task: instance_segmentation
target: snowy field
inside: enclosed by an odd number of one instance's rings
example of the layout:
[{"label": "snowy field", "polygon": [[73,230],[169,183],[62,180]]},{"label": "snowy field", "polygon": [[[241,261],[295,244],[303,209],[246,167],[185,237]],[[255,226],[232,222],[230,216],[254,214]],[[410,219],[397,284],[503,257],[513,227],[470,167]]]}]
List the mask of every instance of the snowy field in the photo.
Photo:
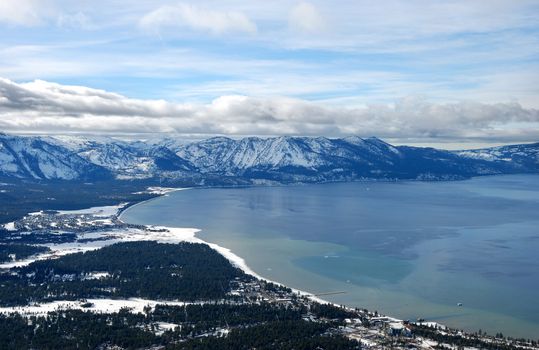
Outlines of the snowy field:
[{"label": "snowy field", "polygon": [[120,203],[122,204],[111,206],[106,206],[94,207],[85,209],[77,210],[66,210],[58,211],[59,215],[66,214],[87,214],[92,215],[98,217],[110,217],[118,214],[120,210],[124,208],[128,203]]},{"label": "snowy field", "polygon": [[18,313],[27,316],[43,316],[50,312],[65,310],[81,310],[90,311],[98,313],[117,313],[123,308],[127,308],[134,313],[144,313],[144,308],[149,308],[154,309],[157,304],[161,305],[182,306],[195,303],[187,303],[179,301],[165,301],[135,298],[127,299],[84,299],[77,301],[56,301],[45,303],[36,303],[31,305],[8,307],[0,307],[0,314],[7,314]]}]

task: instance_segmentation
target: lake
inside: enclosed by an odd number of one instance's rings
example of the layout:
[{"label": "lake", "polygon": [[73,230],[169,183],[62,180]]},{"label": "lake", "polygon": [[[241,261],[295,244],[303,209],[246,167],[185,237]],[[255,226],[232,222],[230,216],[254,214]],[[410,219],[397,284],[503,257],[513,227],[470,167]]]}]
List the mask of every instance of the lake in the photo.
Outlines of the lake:
[{"label": "lake", "polygon": [[347,293],[324,296],[327,301],[378,311],[398,318],[414,320],[419,317],[469,331],[479,330],[519,337],[539,339],[539,175],[512,175],[474,178],[470,180],[454,182],[363,182],[271,187],[193,189],[174,193],[130,208],[122,214],[122,219],[128,223],[200,228],[199,238],[229,248],[244,259],[249,266],[260,275],[291,287],[315,293],[342,291]]}]

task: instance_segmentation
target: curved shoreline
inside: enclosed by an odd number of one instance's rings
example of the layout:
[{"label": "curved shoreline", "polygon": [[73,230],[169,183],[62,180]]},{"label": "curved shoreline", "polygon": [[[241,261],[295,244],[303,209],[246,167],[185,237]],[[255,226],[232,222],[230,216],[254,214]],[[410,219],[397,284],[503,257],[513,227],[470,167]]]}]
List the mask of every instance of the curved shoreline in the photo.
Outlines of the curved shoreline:
[{"label": "curved shoreline", "polygon": [[[298,289],[289,287],[284,284],[264,277],[260,275],[247,265],[246,260],[234,253],[233,253],[231,249],[221,246],[215,243],[207,242],[195,235],[202,230],[198,228],[186,228],[163,226],[143,225],[150,228],[163,229],[169,230],[173,234],[175,230],[179,234],[181,229],[183,235],[185,235],[185,230],[191,230],[192,235],[181,238],[183,240],[195,243],[205,244],[216,251],[224,257],[234,266],[242,270],[243,272],[256,278],[268,282],[281,286],[289,288],[298,295],[306,297],[314,301],[324,304],[330,304],[335,306],[342,307],[342,305],[325,300],[317,296],[313,293]],[[120,209],[119,213],[117,214],[118,220],[124,223],[129,224],[122,220],[122,215],[128,210],[135,207],[160,198],[166,196],[171,192],[193,189],[194,188],[178,188],[153,198],[148,199]],[[400,319],[385,315],[379,315],[390,318],[395,321],[403,321]],[[435,322],[429,322],[445,328],[446,326]],[[345,305],[346,309],[354,310],[355,308],[349,307]]]},{"label": "curved shoreline", "polygon": [[[205,230],[196,234],[198,242],[209,245],[223,255],[236,266],[248,273],[258,278],[287,287],[294,286],[293,290],[301,294],[310,296],[323,303],[329,303],[335,305],[347,305],[352,309],[360,308],[361,309],[366,308],[370,310],[376,310],[381,311],[377,308],[382,308],[382,312],[386,315],[394,315],[394,311],[398,315],[398,319],[410,319],[414,320],[418,317],[440,322],[441,318],[437,318],[438,314],[430,314],[430,302],[417,304],[422,307],[417,308],[413,307],[409,313],[403,314],[398,307],[395,310],[386,306],[394,304],[384,304],[385,301],[380,297],[374,298],[382,303],[346,302],[354,298],[341,297],[328,297],[331,301],[316,297],[314,293],[320,292],[318,286],[312,284],[298,285],[292,275],[292,280],[287,273],[279,274],[265,271],[267,266],[273,266],[267,262],[269,256],[264,256],[263,265],[259,264],[257,249],[264,249],[265,243],[245,245],[254,248],[245,250],[242,244],[238,245],[241,241],[235,242],[232,238],[231,242],[228,238],[224,239],[218,235],[212,237],[211,233],[207,235],[209,231]],[[490,310],[478,310],[481,314],[476,317],[464,317],[463,324],[454,320],[448,321],[451,328],[465,329],[469,332],[474,332],[475,329],[479,328],[479,325],[484,326],[479,321],[480,317],[489,316],[492,321],[486,319],[485,327],[487,327],[489,333],[493,334],[500,330],[505,330],[504,335],[508,329],[503,325],[504,323],[518,334],[525,334],[517,336],[529,336],[525,332],[529,333],[531,328],[531,334],[535,334],[534,326],[524,320],[518,319],[510,314],[496,314],[497,310],[494,309]],[[182,221],[181,216],[176,221],[167,219],[168,216],[174,217],[176,212],[173,207],[167,209],[173,202],[173,198],[164,200],[164,206],[163,210],[167,210],[165,216],[157,220],[152,220],[152,218],[159,218],[160,209],[151,211],[152,215],[148,216],[140,216],[146,218],[147,223],[159,225],[163,222],[170,227],[183,227],[186,222],[190,222],[189,227],[206,227],[204,223],[208,220],[207,216],[203,214],[196,216],[197,220],[193,221],[188,219]],[[183,200],[182,203],[186,206],[182,207],[182,212],[189,213],[189,208],[204,213],[205,204],[202,205]],[[192,193],[178,194],[170,197],[182,196],[180,197],[188,196],[188,198],[199,198],[199,194]],[[123,219],[130,219],[136,223],[145,224],[144,220],[137,220],[137,215],[133,216],[128,214],[130,218],[122,216]],[[161,204],[155,203],[150,203],[149,207],[161,208]],[[259,271],[255,272],[248,264],[253,263]],[[219,226],[212,227],[212,232],[219,233]],[[466,303],[466,309],[470,309],[476,311],[471,304]],[[206,187],[198,188],[196,187],[192,189],[212,189],[212,187]],[[357,301],[362,301],[366,298],[358,297]],[[262,277],[260,274],[264,274],[269,276],[269,278]],[[455,307],[456,303],[445,308]],[[335,287],[334,290],[345,290]],[[147,202],[148,200],[136,204],[142,204]],[[217,202],[215,206],[223,206]],[[249,258],[249,263],[245,260]],[[249,187],[258,187],[256,186],[246,186]],[[213,241],[217,243],[209,243]],[[237,249],[236,253],[233,249]],[[282,282],[274,282],[276,281],[284,281]],[[386,305],[385,309],[382,305]],[[522,329],[520,326],[522,321]],[[193,213],[188,215],[195,215]],[[361,296],[364,294],[357,294]]]},{"label": "curved shoreline", "polygon": [[[161,204],[154,204],[149,202],[167,196],[172,192],[196,188],[147,188],[146,193],[155,195],[143,200],[137,200],[119,205],[104,207],[93,207],[88,209],[60,211],[59,216],[70,214],[81,215],[90,212],[94,215],[101,216],[105,210],[109,221],[117,222],[118,226],[110,230],[100,231],[89,231],[99,233],[99,239],[92,239],[98,243],[87,246],[88,242],[77,244],[75,251],[68,251],[72,243],[64,245],[54,245],[54,255],[70,253],[88,249],[98,249],[103,246],[124,241],[154,241],[173,244],[183,242],[197,243],[206,245],[224,257],[234,266],[257,279],[273,283],[288,288],[298,295],[320,303],[339,306],[348,305],[347,310],[365,310],[365,308],[375,310],[382,305],[378,303],[366,304],[362,302],[347,302],[348,299],[336,298],[330,298],[333,302],[320,298],[325,294],[317,294],[306,290],[313,290],[313,284],[298,285],[294,279],[287,279],[285,275],[269,273],[269,279],[260,275],[251,268],[245,259],[232,251],[232,249],[238,249],[252,262],[253,260],[260,272],[264,273],[264,268],[260,269],[255,256],[248,250],[242,250],[240,246],[234,245],[234,241],[224,240],[217,240],[218,243],[212,243],[204,239],[213,240],[211,235],[207,237],[202,230],[194,227],[205,227],[204,223],[207,218],[206,214],[200,217],[201,221],[196,221],[186,227],[184,220],[170,221],[165,216],[158,220],[152,220],[153,215],[148,217],[146,222],[137,219],[138,215],[130,215],[126,218],[123,214],[127,213],[127,209],[144,204],[154,207],[160,208]],[[393,320],[398,321],[409,319],[415,319],[415,315],[410,316],[400,314],[398,318],[389,317]],[[386,307],[382,312],[386,315],[390,315],[394,312],[399,313],[398,309],[394,310]],[[196,204],[189,201],[184,201],[186,207],[182,210],[186,211]],[[47,256],[34,256],[29,261],[43,259]],[[51,218],[45,218],[43,222],[47,224],[51,222]],[[56,227],[56,219],[52,219],[51,227]],[[194,194],[177,194],[182,197],[186,195],[190,198]],[[420,316],[425,312],[418,312],[414,307],[415,314]],[[453,329],[459,328],[460,324],[452,324]],[[468,332],[473,332],[472,328],[468,327]],[[174,211],[166,213],[173,216]],[[199,232],[206,239],[199,237]],[[233,248],[226,248],[230,243]],[[159,210],[153,214],[158,216]],[[129,224],[130,219],[135,224]],[[195,207],[201,209],[206,206]],[[276,282],[278,279],[285,282]],[[169,203],[168,198],[164,203]],[[89,234],[94,238],[95,234]],[[290,288],[293,284],[296,288]],[[114,207],[114,212],[110,209]]]}]

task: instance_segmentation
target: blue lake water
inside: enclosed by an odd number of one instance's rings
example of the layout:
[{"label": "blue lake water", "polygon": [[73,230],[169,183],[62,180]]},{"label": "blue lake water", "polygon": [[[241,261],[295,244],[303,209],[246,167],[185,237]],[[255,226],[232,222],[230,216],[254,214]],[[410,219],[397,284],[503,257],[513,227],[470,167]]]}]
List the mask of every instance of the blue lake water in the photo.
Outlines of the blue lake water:
[{"label": "blue lake water", "polygon": [[507,335],[539,339],[539,175],[517,175],[476,178],[457,182],[364,182],[298,186],[219,189],[194,189],[176,192],[128,209],[121,218],[129,223],[201,228],[200,238],[228,248],[244,259],[250,267],[262,276],[296,288],[316,293],[343,291],[347,293],[323,297],[333,302],[374,310],[405,319],[424,318],[467,330],[486,330],[493,333],[500,331]]}]

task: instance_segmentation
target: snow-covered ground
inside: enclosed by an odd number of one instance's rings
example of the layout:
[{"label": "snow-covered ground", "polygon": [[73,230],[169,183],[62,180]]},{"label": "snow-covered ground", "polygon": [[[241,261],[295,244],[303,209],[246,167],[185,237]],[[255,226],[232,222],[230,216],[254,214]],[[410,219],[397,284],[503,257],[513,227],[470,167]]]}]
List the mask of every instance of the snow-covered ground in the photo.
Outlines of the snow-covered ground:
[{"label": "snow-covered ground", "polygon": [[[85,215],[83,214],[92,215],[98,217],[108,218],[118,214],[120,210],[124,208],[129,203],[121,203],[117,205],[107,206],[100,206],[83,209],[75,210],[57,210],[58,215]],[[27,214],[30,216],[34,216],[45,215],[44,211],[38,211],[36,212],[31,212]]]},{"label": "snow-covered ground", "polygon": [[78,235],[79,239],[90,240],[83,242],[73,242],[57,244],[42,244],[50,248],[49,252],[34,255],[25,259],[8,262],[0,264],[0,269],[21,266],[25,266],[37,260],[41,260],[53,258],[57,258],[64,255],[100,249],[105,246],[120,242],[137,241],[156,241],[164,243],[177,243],[185,241],[202,243],[202,240],[195,238],[195,233],[199,231],[198,229],[186,228],[175,228],[151,227],[146,230],[131,228],[99,231],[84,233]]},{"label": "snow-covered ground", "polygon": [[38,303],[26,306],[0,307],[0,314],[7,314],[18,313],[25,316],[40,315],[44,315],[50,312],[62,310],[82,310],[91,311],[99,313],[113,313],[118,312],[123,308],[129,308],[132,313],[143,313],[145,307],[155,308],[158,304],[163,305],[182,306],[188,304],[194,304],[177,301],[166,301],[135,298],[127,299],[85,299],[77,301],[56,301],[45,303]]},{"label": "snow-covered ground", "polygon": [[163,195],[171,192],[189,189],[190,188],[177,188],[163,187],[155,186],[153,187],[149,187],[144,191],[137,192],[134,194],[143,194],[147,193],[148,194],[152,194]]},{"label": "snow-covered ground", "polygon": [[118,214],[119,211],[125,207],[129,203],[122,203],[118,205],[108,206],[93,207],[85,209],[77,210],[66,210],[58,211],[59,214],[87,214],[92,215],[98,217],[110,217]]}]

